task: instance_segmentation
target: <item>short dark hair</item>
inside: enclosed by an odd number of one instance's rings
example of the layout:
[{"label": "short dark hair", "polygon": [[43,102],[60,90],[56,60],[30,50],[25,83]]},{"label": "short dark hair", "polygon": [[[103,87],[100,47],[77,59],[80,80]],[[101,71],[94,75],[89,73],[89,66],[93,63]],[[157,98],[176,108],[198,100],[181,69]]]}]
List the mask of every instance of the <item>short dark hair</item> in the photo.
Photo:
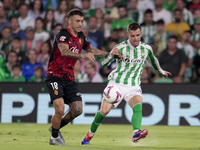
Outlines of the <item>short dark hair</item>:
[{"label": "short dark hair", "polygon": [[157,25],[165,25],[164,21],[165,20],[161,19],[157,21],[156,24]]},{"label": "short dark hair", "polygon": [[15,40],[21,41],[20,37],[14,37],[12,40],[12,41]]},{"label": "short dark hair", "polygon": [[123,8],[127,9],[126,5],[122,4],[121,4],[117,6],[118,10],[119,8]]},{"label": "short dark hair", "polygon": [[24,6],[28,7],[26,8],[29,9],[29,5],[25,3],[21,3],[18,5],[18,9],[19,9],[23,6]]},{"label": "short dark hair", "polygon": [[40,66],[36,66],[34,69],[34,71],[41,70],[43,73],[43,68]]},{"label": "short dark hair", "polygon": [[54,25],[53,28],[54,29],[58,26],[59,26],[63,27],[61,26],[63,25],[58,23]]},{"label": "short dark hair", "polygon": [[17,57],[17,55],[16,51],[12,50],[10,52],[9,50],[8,56],[12,53],[14,53]]},{"label": "short dark hair", "polygon": [[16,69],[14,68],[19,68],[21,71],[22,69],[20,64],[15,64],[12,66],[12,70]]},{"label": "short dark hair", "polygon": [[37,17],[35,21],[35,25],[37,21],[40,20],[41,21],[43,25],[43,30],[44,28],[44,19],[40,17]]},{"label": "short dark hair", "polygon": [[78,15],[82,17],[84,17],[84,16],[83,12],[79,9],[73,9],[69,11],[67,15],[68,18],[72,17],[70,16]]},{"label": "short dark hair", "polygon": [[[181,1],[186,4],[186,0],[179,0]],[[178,0],[175,1],[177,2]]]},{"label": "short dark hair", "polygon": [[144,14],[152,14],[153,13],[151,9],[147,9]]},{"label": "short dark hair", "polygon": [[170,39],[175,39],[177,42],[178,40],[177,36],[173,35],[172,35],[168,37],[168,41]]},{"label": "short dark hair", "polygon": [[12,31],[10,27],[9,26],[5,26],[3,29],[3,30],[8,29],[10,30],[10,33]]},{"label": "short dark hair", "polygon": [[184,33],[188,33],[192,34],[192,31],[191,30],[187,30],[185,31],[184,32]]},{"label": "short dark hair", "polygon": [[177,9],[174,10],[174,13],[178,11],[182,13],[182,11],[181,10],[177,8]]},{"label": "short dark hair", "polygon": [[133,22],[129,24],[127,30],[129,34],[130,29],[131,30],[136,31],[134,30],[140,29],[141,31],[141,27],[137,22]]},{"label": "short dark hair", "polygon": [[13,19],[17,19],[17,20],[19,19],[15,16],[13,16],[8,20],[11,21]]},{"label": "short dark hair", "polygon": [[118,31],[118,32],[123,31],[125,30],[123,28],[119,28]]}]

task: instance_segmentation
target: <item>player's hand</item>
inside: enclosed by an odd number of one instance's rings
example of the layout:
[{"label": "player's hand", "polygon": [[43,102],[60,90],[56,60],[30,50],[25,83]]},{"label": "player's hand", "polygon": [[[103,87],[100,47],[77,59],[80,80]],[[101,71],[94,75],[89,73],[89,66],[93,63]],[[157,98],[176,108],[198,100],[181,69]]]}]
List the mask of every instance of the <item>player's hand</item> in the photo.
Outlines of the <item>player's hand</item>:
[{"label": "player's hand", "polygon": [[120,60],[124,59],[123,55],[118,54],[119,49],[118,48],[114,48],[111,53],[111,56],[115,56],[113,57],[118,59],[118,61],[122,61]]},{"label": "player's hand", "polygon": [[164,71],[166,72],[162,75],[163,79],[166,78],[168,78],[168,75],[171,75],[171,73],[167,71]]},{"label": "player's hand", "polygon": [[94,61],[95,60],[94,55],[93,53],[87,53],[80,56],[84,59],[88,59],[87,58],[90,60]]},{"label": "player's hand", "polygon": [[118,48],[114,48],[111,53],[111,56],[118,55],[120,55],[118,53],[119,49]]}]

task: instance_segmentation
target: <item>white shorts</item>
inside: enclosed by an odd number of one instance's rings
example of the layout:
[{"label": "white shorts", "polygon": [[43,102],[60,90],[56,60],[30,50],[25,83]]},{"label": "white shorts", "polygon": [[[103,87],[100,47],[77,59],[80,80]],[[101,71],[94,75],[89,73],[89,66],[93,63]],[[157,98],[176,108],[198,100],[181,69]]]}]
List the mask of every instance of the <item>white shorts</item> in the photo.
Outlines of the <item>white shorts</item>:
[{"label": "white shorts", "polygon": [[121,97],[120,101],[112,105],[114,105],[114,108],[118,108],[117,107],[121,102],[123,99],[128,103],[129,100],[133,97],[137,95],[140,95],[142,98],[142,91],[140,86],[139,85],[133,86],[124,85],[118,84],[111,80],[110,80],[108,85],[106,86],[116,86],[120,89],[122,97]]}]

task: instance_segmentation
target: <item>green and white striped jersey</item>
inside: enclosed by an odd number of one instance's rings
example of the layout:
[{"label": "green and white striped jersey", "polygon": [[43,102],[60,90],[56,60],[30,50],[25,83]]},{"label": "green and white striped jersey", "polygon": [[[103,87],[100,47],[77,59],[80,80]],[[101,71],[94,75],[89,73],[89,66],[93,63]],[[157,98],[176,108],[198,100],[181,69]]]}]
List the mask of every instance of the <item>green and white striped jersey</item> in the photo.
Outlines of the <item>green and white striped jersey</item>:
[{"label": "green and white striped jersey", "polygon": [[192,25],[194,24],[193,14],[188,10],[185,8],[183,10],[183,19],[187,24],[191,26]]},{"label": "green and white striped jersey", "polygon": [[[118,61],[119,60],[116,61],[117,65],[115,69],[109,74],[108,79],[108,80],[112,80],[116,82],[115,83],[132,86],[140,85],[141,81],[140,80],[141,75],[146,58],[147,59],[158,73],[160,74],[164,74],[164,72],[161,68],[157,59],[153,53],[151,46],[142,42],[136,47],[133,47],[130,42],[131,41],[127,40],[115,46],[114,48],[118,48],[119,50],[119,52],[118,53],[124,56],[124,60]],[[107,56],[106,56],[102,62],[102,65],[105,66],[109,65],[113,60],[114,62],[114,57],[112,57],[111,53]]]},{"label": "green and white striped jersey", "polygon": [[89,82],[89,79],[87,74],[81,71],[79,75],[77,77],[74,73],[75,77],[75,81],[78,83]]},{"label": "green and white striped jersey", "polygon": [[152,38],[156,33],[156,29],[154,23],[152,25],[148,26],[146,26],[144,22],[143,24],[142,22],[141,27],[142,36],[144,43],[151,44],[152,42]]},{"label": "green and white striped jersey", "polygon": [[[200,34],[195,32],[194,31],[191,37],[191,41],[193,41],[200,42]],[[195,53],[198,55],[200,55],[200,49],[195,49]]]},{"label": "green and white striped jersey", "polygon": [[193,59],[195,55],[194,48],[193,49],[192,45],[189,44],[185,45],[184,45],[180,42],[178,42],[177,45],[178,48],[183,50],[185,53],[188,59]]}]

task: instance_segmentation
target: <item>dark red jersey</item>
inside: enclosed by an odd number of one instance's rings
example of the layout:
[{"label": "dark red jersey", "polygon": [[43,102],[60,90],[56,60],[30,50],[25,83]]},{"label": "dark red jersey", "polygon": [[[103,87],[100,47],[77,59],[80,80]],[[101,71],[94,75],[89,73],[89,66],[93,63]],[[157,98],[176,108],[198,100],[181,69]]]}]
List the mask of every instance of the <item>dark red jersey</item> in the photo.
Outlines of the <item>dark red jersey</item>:
[{"label": "dark red jersey", "polygon": [[81,53],[81,50],[89,48],[90,44],[86,39],[86,38],[83,33],[84,32],[79,32],[77,36],[73,36],[69,29],[69,28],[65,29],[61,29],[57,34],[54,39],[53,48],[52,54],[51,54],[49,62],[47,71],[46,76],[55,76],[63,78],[68,80],[73,81],[75,80],[74,75],[74,66],[77,60],[76,58],[69,58],[61,55],[61,53],[58,47],[59,44],[63,43],[69,45],[69,50],[75,53]]}]

